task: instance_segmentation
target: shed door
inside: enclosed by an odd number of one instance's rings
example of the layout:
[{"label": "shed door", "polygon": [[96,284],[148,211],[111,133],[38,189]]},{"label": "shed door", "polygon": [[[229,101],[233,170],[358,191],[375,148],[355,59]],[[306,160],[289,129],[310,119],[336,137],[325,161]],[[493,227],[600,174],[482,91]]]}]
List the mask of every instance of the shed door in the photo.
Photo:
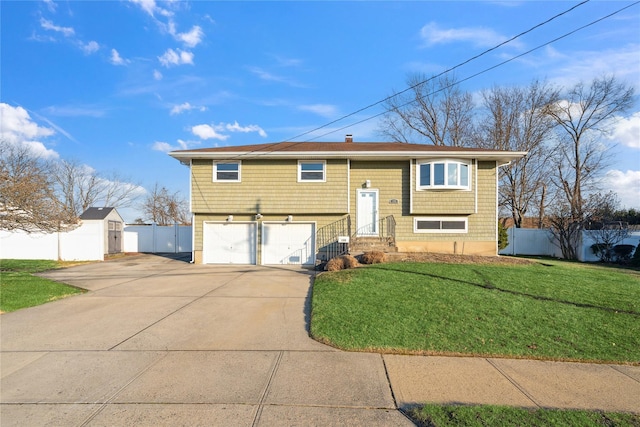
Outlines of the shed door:
[{"label": "shed door", "polygon": [[256,264],[256,237],[257,223],[211,222],[205,222],[203,226],[203,263],[208,264]]},{"label": "shed door", "polygon": [[313,265],[315,262],[315,223],[294,223],[290,222],[282,223],[269,223],[263,222],[262,247],[262,264],[269,265],[295,264],[304,265]]},{"label": "shed door", "polygon": [[122,252],[122,223],[115,221],[108,220],[108,254],[118,253]]}]

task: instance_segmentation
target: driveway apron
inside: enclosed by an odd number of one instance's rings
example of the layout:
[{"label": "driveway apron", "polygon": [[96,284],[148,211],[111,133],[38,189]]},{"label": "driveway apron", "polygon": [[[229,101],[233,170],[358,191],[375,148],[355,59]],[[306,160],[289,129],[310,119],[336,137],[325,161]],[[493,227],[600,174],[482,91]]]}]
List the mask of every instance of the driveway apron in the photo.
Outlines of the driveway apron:
[{"label": "driveway apron", "polygon": [[0,316],[1,352],[0,425],[6,426],[43,425],[111,426],[116,425],[202,425],[257,426],[302,425],[413,425],[396,407],[382,355],[340,352],[308,338],[309,295],[314,272],[294,267],[195,265],[173,256],[139,255],[49,272],[46,277],[90,290],[86,294]]}]

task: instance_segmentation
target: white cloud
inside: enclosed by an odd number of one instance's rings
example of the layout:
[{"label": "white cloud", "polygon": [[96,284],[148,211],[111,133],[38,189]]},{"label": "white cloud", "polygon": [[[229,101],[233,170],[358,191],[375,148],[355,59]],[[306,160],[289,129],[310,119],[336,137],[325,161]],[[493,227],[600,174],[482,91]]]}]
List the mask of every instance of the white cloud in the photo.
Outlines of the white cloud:
[{"label": "white cloud", "polygon": [[159,9],[156,4],[155,0],[129,0],[130,2],[135,4],[139,6],[144,11],[153,17],[155,12]]},{"label": "white cloud", "polygon": [[604,75],[613,75],[622,82],[629,82],[632,86],[640,87],[640,61],[638,55],[640,44],[630,44],[606,50],[585,50],[566,52],[560,52],[554,49],[546,49],[546,57],[536,57],[534,62],[528,61],[527,64],[545,71],[549,76],[550,81],[561,86],[570,87],[581,81],[587,82],[596,77],[600,77]]},{"label": "white cloud", "polygon": [[110,63],[114,65],[125,65],[130,62],[129,61],[129,60],[124,59],[120,56],[119,52],[115,49],[111,49]]},{"label": "white cloud", "polygon": [[57,4],[52,0],[43,0],[50,12],[55,13],[57,8]]},{"label": "white cloud", "polygon": [[193,64],[193,60],[194,54],[190,52],[179,49],[175,51],[172,49],[168,49],[162,56],[158,57],[159,60],[162,65],[168,68],[174,65]]},{"label": "white cloud", "polygon": [[5,103],[0,103],[0,139],[4,142],[12,144],[27,146],[37,155],[47,158],[55,158],[59,157],[57,152],[47,148],[39,139],[48,137],[56,133],[54,130],[46,127],[42,127],[32,120],[27,110],[20,106],[14,107]]},{"label": "white cloud", "polygon": [[306,111],[319,115],[326,118],[330,118],[334,117],[337,113],[337,109],[335,106],[326,104],[313,104],[311,105],[303,105],[298,107],[299,110]]},{"label": "white cloud", "polygon": [[154,70],[153,75],[154,79],[158,81],[161,80],[162,80],[163,76],[161,72],[157,70]]},{"label": "white cloud", "polygon": [[240,126],[236,120],[233,124],[227,124],[223,126],[227,131],[234,132],[241,132],[243,133],[256,132],[262,137],[267,137],[266,132],[260,127],[256,125]]},{"label": "white cloud", "polygon": [[614,129],[609,138],[631,148],[640,149],[640,112],[637,112],[627,118],[619,118],[614,121],[613,126]]},{"label": "white cloud", "polygon": [[609,170],[604,177],[606,188],[613,190],[617,195],[620,200],[622,206],[627,209],[631,208],[640,209],[640,170],[636,171],[628,170],[625,172],[618,170]]},{"label": "white cloud", "polygon": [[44,29],[62,33],[66,37],[74,36],[75,32],[72,27],[63,27],[55,25],[52,21],[42,18],[40,20],[41,27]]},{"label": "white cloud", "polygon": [[50,106],[45,108],[44,111],[49,115],[61,117],[90,117],[99,118],[105,116],[105,110],[98,107],[93,106],[89,105],[72,105],[70,106]]},{"label": "white cloud", "polygon": [[88,55],[94,53],[99,50],[100,46],[97,42],[93,41],[89,41],[91,42],[85,43],[79,42],[80,47],[83,52]]},{"label": "white cloud", "polygon": [[172,145],[166,142],[157,141],[152,145],[152,149],[156,151],[160,151],[166,153],[176,150],[184,150],[200,144],[200,141],[186,141],[178,139],[176,145]]},{"label": "white cloud", "polygon": [[171,115],[175,115],[180,114],[185,111],[189,111],[195,109],[201,111],[206,111],[206,107],[202,106],[199,107],[191,105],[189,102],[185,102],[185,103],[173,106],[170,112]]},{"label": "white cloud", "polygon": [[236,132],[247,133],[256,132],[263,138],[267,137],[267,133],[258,125],[252,125],[242,126],[236,121],[233,123],[220,123],[217,125],[212,126],[208,124],[203,124],[195,126],[191,128],[192,133],[202,139],[215,139],[223,141],[227,140],[231,136],[224,132]]},{"label": "white cloud", "polygon": [[[509,37],[500,34],[489,28],[477,27],[445,28],[441,28],[436,22],[430,22],[421,28],[420,33],[420,37],[424,40],[425,45],[430,46],[438,44],[444,44],[456,42],[468,42],[476,46],[487,47],[492,47],[506,41]],[[509,42],[509,46],[521,47],[520,43],[516,41]]]},{"label": "white cloud", "polygon": [[196,46],[201,42],[204,34],[200,26],[194,26],[189,32],[183,33],[178,33],[174,34],[175,39],[182,42],[187,46],[192,48]]},{"label": "white cloud", "polygon": [[211,139],[215,139],[219,140],[224,141],[229,138],[229,135],[220,134],[218,131],[211,126],[207,124],[203,124],[199,125],[191,127],[191,132],[195,135],[204,140]]}]

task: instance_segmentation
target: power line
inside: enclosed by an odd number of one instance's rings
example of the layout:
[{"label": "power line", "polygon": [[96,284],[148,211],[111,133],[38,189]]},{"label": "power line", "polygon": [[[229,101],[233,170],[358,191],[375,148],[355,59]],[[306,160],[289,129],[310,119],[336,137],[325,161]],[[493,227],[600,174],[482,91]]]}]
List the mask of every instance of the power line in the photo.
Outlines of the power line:
[{"label": "power line", "polygon": [[431,80],[435,79],[453,71],[519,38],[553,21],[554,20],[571,12],[577,8],[589,2],[591,0],[585,0],[568,9],[545,20],[499,44],[484,51],[460,63],[445,70],[440,73],[406,88],[399,92],[361,108],[353,112],[311,130],[304,132],[281,142],[290,142],[301,137],[317,131],[376,106],[412,89]]},{"label": "power line", "polygon": [[[527,51],[469,76],[461,80],[455,82],[445,87],[440,88],[422,97],[431,96],[466,81],[488,72],[551,44],[570,36],[584,29],[594,25],[640,3],[640,0],[633,3],[589,23],[575,29]],[[405,92],[430,80],[443,74],[443,73],[423,81],[400,92],[384,99],[378,102],[327,124],[319,127],[295,137],[293,139],[324,128],[345,118],[350,117],[373,106],[377,105],[393,97]],[[387,113],[387,110],[382,112],[350,124],[320,135],[310,139],[310,141],[316,140],[320,138],[381,116]],[[398,107],[403,107],[417,101],[414,99]],[[450,68],[451,71],[459,66]]]}]

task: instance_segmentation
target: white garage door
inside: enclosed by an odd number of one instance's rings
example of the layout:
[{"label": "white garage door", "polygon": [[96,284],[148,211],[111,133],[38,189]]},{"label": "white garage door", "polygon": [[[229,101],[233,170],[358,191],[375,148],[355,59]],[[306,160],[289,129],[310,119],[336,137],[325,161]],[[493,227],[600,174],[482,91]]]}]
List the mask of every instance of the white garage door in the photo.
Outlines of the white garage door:
[{"label": "white garage door", "polygon": [[257,223],[215,222],[205,222],[203,228],[203,263],[208,264],[256,264],[256,239]]},{"label": "white garage door", "polygon": [[315,223],[271,223],[263,222],[262,263],[266,265],[294,264],[309,265],[315,264]]}]

